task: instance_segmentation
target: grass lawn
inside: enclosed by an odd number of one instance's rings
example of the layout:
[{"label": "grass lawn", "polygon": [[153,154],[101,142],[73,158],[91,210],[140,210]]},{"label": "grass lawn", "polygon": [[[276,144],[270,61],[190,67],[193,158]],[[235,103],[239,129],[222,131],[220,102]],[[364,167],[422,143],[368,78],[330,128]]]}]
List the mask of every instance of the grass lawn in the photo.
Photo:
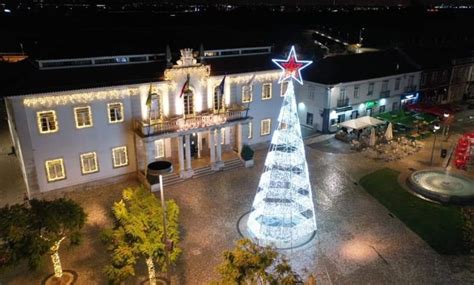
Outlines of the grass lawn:
[{"label": "grass lawn", "polygon": [[453,206],[444,206],[425,201],[409,193],[399,185],[397,179],[399,172],[388,168],[384,168],[363,177],[359,182],[365,189],[369,193],[395,215],[413,231],[416,233],[438,252],[442,254],[449,254],[464,253],[466,250],[462,238],[462,231],[463,221],[460,208]]}]

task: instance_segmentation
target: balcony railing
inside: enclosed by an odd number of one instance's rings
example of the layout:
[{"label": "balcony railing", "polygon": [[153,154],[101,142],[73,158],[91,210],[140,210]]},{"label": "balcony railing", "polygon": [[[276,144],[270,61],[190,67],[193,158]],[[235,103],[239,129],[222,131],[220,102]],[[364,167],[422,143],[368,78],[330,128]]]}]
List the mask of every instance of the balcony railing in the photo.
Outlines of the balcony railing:
[{"label": "balcony railing", "polygon": [[381,91],[380,94],[380,98],[385,98],[390,97],[390,90],[384,90],[386,91]]},{"label": "balcony railing", "polygon": [[225,124],[226,123],[246,119],[246,111],[243,107],[242,108],[234,109],[222,111],[220,113],[216,113],[209,111],[199,113],[192,117],[187,118],[183,118],[183,115],[165,119],[161,122],[153,123],[149,124],[146,120],[134,120],[134,129],[142,135],[147,136],[184,131],[190,130]]},{"label": "balcony railing", "polygon": [[337,102],[337,107],[345,107],[349,105],[349,98],[344,98],[342,99],[338,99]]},{"label": "balcony railing", "polygon": [[405,88],[405,92],[412,92],[416,91],[417,87],[416,85],[409,85],[411,86],[406,86]]}]

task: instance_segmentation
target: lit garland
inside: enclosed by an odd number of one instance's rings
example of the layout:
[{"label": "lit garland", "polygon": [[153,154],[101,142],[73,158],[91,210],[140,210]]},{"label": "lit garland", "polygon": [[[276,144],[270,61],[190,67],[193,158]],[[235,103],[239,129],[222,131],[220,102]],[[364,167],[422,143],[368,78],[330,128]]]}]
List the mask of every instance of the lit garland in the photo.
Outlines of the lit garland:
[{"label": "lit garland", "polygon": [[173,81],[179,78],[184,77],[188,74],[190,74],[194,77],[198,77],[202,80],[204,80],[208,78],[210,74],[210,66],[208,65],[197,65],[199,66],[194,66],[176,67],[168,69],[165,70],[164,75],[165,80],[169,81]]},{"label": "lit garland", "polygon": [[34,97],[28,97],[23,100],[23,104],[28,107],[40,107],[38,106],[46,107],[66,105],[73,104],[85,104],[93,101],[100,100],[114,100],[121,99],[126,97],[138,95],[140,90],[137,88],[126,88],[126,89],[88,92],[80,93],[69,94],[59,95],[42,95]]}]

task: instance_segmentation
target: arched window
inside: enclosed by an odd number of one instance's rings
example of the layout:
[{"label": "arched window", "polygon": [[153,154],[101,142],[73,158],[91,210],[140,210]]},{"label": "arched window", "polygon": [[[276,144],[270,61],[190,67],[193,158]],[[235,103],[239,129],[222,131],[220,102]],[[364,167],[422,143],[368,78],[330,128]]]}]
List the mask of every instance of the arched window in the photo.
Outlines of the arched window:
[{"label": "arched window", "polygon": [[216,112],[225,110],[224,109],[224,94],[221,94],[219,86],[216,86],[214,89],[213,106],[213,110]]},{"label": "arched window", "polygon": [[162,106],[161,95],[159,94],[155,94],[151,97],[150,116],[151,121],[157,121],[162,119],[163,112],[162,111]]},{"label": "arched window", "polygon": [[183,114],[186,116],[190,116],[194,115],[194,101],[192,89],[191,91],[190,89],[184,93],[183,96],[183,102],[184,106]]}]

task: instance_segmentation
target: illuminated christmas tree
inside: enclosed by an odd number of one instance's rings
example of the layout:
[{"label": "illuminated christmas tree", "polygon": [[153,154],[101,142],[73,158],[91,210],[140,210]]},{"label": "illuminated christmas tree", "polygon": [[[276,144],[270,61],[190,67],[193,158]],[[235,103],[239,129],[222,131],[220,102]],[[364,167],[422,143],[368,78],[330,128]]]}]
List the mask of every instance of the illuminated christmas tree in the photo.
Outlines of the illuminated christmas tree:
[{"label": "illuminated christmas tree", "polygon": [[309,65],[311,61],[297,61],[295,53],[293,46],[287,60],[274,60],[283,70],[280,82],[289,79],[287,88],[278,119],[278,126],[273,135],[270,148],[266,158],[263,172],[261,176],[251,212],[247,222],[248,229],[252,236],[261,244],[268,245],[272,244],[281,248],[297,246],[311,239],[316,231],[316,222],[311,187],[300,126],[292,79],[302,83],[300,70]]}]

